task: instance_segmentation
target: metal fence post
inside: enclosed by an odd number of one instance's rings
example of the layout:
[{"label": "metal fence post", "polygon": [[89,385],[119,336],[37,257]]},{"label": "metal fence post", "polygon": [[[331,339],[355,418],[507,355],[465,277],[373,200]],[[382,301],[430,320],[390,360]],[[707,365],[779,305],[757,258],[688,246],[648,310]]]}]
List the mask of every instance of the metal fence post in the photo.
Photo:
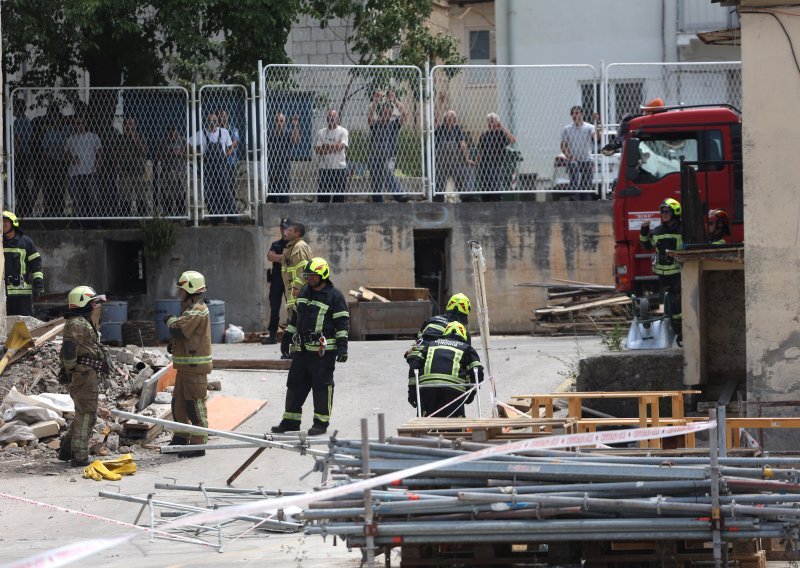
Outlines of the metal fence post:
[{"label": "metal fence post", "polygon": [[[191,147],[193,183],[194,211],[194,226],[199,227],[200,209],[200,192],[198,186],[198,169],[197,150],[193,143]],[[192,82],[191,89],[191,111],[190,115],[191,131],[191,136],[197,131],[197,117],[199,110],[196,89],[196,85]]]}]

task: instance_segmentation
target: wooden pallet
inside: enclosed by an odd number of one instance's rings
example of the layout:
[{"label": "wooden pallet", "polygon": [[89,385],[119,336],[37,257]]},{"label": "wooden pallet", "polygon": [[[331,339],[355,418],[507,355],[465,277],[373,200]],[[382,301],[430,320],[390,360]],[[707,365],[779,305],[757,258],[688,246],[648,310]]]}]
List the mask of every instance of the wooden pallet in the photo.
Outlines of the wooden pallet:
[{"label": "wooden pallet", "polygon": [[463,543],[461,544],[443,544],[409,545],[403,544],[401,548],[401,568],[410,567],[435,567],[462,566],[489,567],[493,566],[536,567],[545,567],[550,565],[547,561],[547,551],[539,544],[532,544],[524,543],[520,544],[504,543],[494,544],[474,543]]},{"label": "wooden pallet", "polygon": [[[713,562],[713,550],[710,542],[702,541],[611,541],[609,542],[585,542],[581,544],[582,554],[585,560],[584,568],[601,568],[635,565],[647,565],[669,567],[692,568],[700,564],[704,565]],[[767,553],[761,547],[761,539],[751,539],[728,543],[728,560],[741,568],[766,568]]]}]

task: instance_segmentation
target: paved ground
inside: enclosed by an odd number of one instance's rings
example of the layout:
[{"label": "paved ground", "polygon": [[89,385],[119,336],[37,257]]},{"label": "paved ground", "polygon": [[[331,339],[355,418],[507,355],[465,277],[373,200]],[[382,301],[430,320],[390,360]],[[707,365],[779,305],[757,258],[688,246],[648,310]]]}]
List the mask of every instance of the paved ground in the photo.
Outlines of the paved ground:
[{"label": "paved ground", "polygon": [[[181,483],[224,487],[226,479],[253,451],[249,450],[211,450],[204,458],[180,460],[166,454],[139,458],[139,472],[118,482],[97,482],[80,478],[79,473],[58,462],[37,467],[20,464],[0,473],[0,492],[130,523],[138,516],[138,504],[100,498],[97,491],[109,490],[142,497],[154,491],[154,483],[172,478]],[[181,566],[256,565],[318,567],[359,566],[360,553],[312,536],[261,534],[247,536],[227,545],[224,554],[194,545],[158,540],[151,544],[145,536],[96,555],[89,560],[93,565]],[[384,413],[389,434],[415,413],[406,401],[406,369],[402,356],[410,341],[352,342],[349,362],[337,366],[333,424],[340,437],[360,437],[360,418],[368,418],[373,433],[377,432],[377,414]],[[519,337],[494,337],[491,359],[500,399],[527,392],[550,392],[562,384],[581,355],[602,352],[598,339]],[[0,498],[0,560],[4,563],[82,539],[125,534],[129,530],[103,521]],[[264,432],[280,420],[285,389],[285,372],[257,371],[214,371],[224,381],[222,395],[267,399],[267,406],[241,426],[239,431]],[[298,480],[314,466],[311,457],[270,449],[237,479],[236,487],[263,487],[267,489],[308,489],[321,481],[318,472]],[[278,358],[278,346],[242,345],[215,345],[214,354],[221,358]],[[157,491],[164,499],[203,505],[198,493]],[[311,426],[311,400],[306,404],[304,426]],[[477,415],[473,404],[468,413]]]}]

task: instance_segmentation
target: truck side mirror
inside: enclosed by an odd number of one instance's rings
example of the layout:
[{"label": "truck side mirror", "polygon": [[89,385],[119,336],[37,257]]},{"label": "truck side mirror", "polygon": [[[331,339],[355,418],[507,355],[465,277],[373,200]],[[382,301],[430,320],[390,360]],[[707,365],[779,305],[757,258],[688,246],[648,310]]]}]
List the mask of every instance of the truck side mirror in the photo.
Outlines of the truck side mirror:
[{"label": "truck side mirror", "polygon": [[625,148],[625,159],[626,165],[625,169],[626,179],[633,181],[637,180],[639,169],[639,163],[641,159],[641,155],[639,147],[639,138],[630,138],[626,141]]}]

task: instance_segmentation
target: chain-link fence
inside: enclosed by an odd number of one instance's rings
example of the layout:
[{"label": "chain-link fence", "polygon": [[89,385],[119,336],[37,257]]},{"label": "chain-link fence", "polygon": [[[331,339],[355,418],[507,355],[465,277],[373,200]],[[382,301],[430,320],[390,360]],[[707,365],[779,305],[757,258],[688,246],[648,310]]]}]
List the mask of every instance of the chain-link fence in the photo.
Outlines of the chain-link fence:
[{"label": "chain-link fence", "polygon": [[189,170],[187,138],[189,122],[187,90],[177,87],[149,88],[30,88],[14,90],[7,104],[10,187],[7,204],[22,218],[57,219],[73,218],[88,219],[139,218],[158,214],[173,218],[188,218]]},{"label": "chain-link fence", "polygon": [[196,120],[197,127],[189,141],[199,168],[200,208],[203,217],[218,218],[227,217],[232,221],[243,215],[252,216],[252,204],[257,200],[252,191],[251,178],[252,167],[248,149],[250,145],[249,103],[245,87],[238,85],[207,85],[200,88]]},{"label": "chain-link fence", "polygon": [[[435,199],[440,200],[448,193],[459,194],[461,200],[496,201],[504,194],[558,191],[575,198],[594,192],[597,148],[593,115],[599,108],[597,72],[589,65],[540,66],[492,66],[436,66],[431,73],[432,120],[434,125],[431,159],[433,166],[433,188]],[[575,106],[581,110],[580,116],[570,114]]]},{"label": "chain-link fence", "polygon": [[315,195],[318,201],[344,201],[346,196],[362,196],[368,200],[380,202],[389,197],[399,201],[406,201],[412,196],[423,196],[425,189],[425,154],[423,128],[422,75],[418,68],[405,66],[349,66],[271,65],[264,69],[264,158],[267,202],[285,202],[293,195]]}]

